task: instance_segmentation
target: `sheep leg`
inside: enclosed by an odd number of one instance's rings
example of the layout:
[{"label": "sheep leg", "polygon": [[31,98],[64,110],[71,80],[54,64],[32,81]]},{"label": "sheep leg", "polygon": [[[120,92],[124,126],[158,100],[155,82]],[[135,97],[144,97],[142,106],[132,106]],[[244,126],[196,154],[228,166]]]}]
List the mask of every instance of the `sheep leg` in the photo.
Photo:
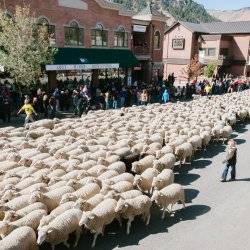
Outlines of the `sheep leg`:
[{"label": "sheep leg", "polygon": [[161,219],[163,220],[165,217],[165,215],[167,208],[163,208],[163,211]]},{"label": "sheep leg", "polygon": [[93,241],[91,247],[94,248],[95,247],[97,238],[99,234],[99,232],[96,232],[94,236]]},{"label": "sheep leg", "polygon": [[151,216],[150,212],[149,212],[146,218],[147,218],[146,222],[146,226],[148,226],[150,221]]},{"label": "sheep leg", "polygon": [[130,234],[130,230],[131,224],[133,220],[133,218],[129,218],[127,224],[127,232],[125,232],[129,235]]},{"label": "sheep leg", "polygon": [[74,244],[73,247],[77,247],[80,237],[82,232],[80,228],[79,230],[78,230],[74,233],[76,233],[76,239]]},{"label": "sheep leg", "polygon": [[185,205],[185,201],[183,200],[181,200],[181,202],[183,206],[183,208],[187,207]]},{"label": "sheep leg", "polygon": [[67,248],[70,248],[70,245],[67,241],[66,239],[63,243]]}]

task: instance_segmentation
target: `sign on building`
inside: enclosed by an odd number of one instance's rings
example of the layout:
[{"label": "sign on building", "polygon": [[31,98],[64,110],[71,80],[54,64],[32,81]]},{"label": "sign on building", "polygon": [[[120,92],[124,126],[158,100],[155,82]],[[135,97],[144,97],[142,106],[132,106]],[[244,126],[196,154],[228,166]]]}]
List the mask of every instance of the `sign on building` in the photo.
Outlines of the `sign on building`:
[{"label": "sign on building", "polygon": [[185,39],[181,38],[182,39],[173,39],[172,42],[172,48],[175,50],[184,50],[185,46]]},{"label": "sign on building", "polygon": [[146,26],[140,25],[133,25],[133,30],[134,32],[138,32],[145,33],[146,31]]}]

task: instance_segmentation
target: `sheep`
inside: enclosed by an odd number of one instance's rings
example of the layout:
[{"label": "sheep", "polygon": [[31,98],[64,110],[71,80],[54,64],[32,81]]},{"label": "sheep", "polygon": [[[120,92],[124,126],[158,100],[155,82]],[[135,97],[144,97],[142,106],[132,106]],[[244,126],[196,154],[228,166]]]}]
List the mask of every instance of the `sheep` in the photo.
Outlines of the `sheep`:
[{"label": "sheep", "polygon": [[165,146],[161,148],[162,149],[156,151],[156,158],[158,159],[162,157],[166,154],[170,153],[174,153],[173,148],[169,145],[165,145]]},{"label": "sheep", "polygon": [[98,184],[94,183],[89,183],[74,192],[63,195],[61,199],[60,204],[62,204],[69,201],[69,199],[72,199],[77,200],[77,198],[88,199],[99,193],[101,189],[100,188]]},{"label": "sheep", "polygon": [[120,214],[122,218],[127,219],[128,219],[127,226],[127,234],[130,234],[130,228],[135,216],[142,215],[146,223],[146,225],[148,225],[150,221],[150,209],[152,205],[150,198],[144,195],[140,195],[140,196],[130,199],[125,200],[121,199],[117,202],[117,205],[115,209],[115,212]]},{"label": "sheep", "polygon": [[114,170],[116,171],[120,174],[125,173],[126,169],[126,167],[125,163],[121,161],[116,161],[118,162],[115,162],[111,164],[107,167],[109,170]]},{"label": "sheep", "polygon": [[101,194],[106,195],[109,191],[113,190],[119,193],[125,192],[133,189],[133,184],[129,183],[131,182],[126,181],[122,181],[115,184],[111,185],[104,184],[100,192]]},{"label": "sheep", "polygon": [[30,204],[31,204],[30,199],[31,195],[29,194],[25,194],[27,195],[22,195],[15,198],[6,203],[5,202],[5,206],[9,208],[11,210],[12,210],[16,211],[25,207]]},{"label": "sheep", "polygon": [[117,201],[113,199],[105,199],[95,207],[92,211],[84,212],[83,211],[82,217],[79,223],[80,226],[84,226],[92,232],[95,232],[94,238],[92,244],[92,248],[95,247],[96,241],[97,238],[99,234],[103,234],[104,228],[104,227],[112,222],[117,216],[115,210],[115,209],[117,205]]},{"label": "sheep", "polygon": [[59,204],[62,196],[65,194],[69,193],[73,193],[75,191],[72,187],[66,186],[53,190],[48,192],[44,194],[40,192],[36,192],[31,195],[30,198],[29,202],[32,203],[37,202],[41,202],[45,204],[48,208],[48,210],[49,212],[56,208]]},{"label": "sheep", "polygon": [[204,131],[200,133],[200,137],[202,138],[202,146],[206,151],[207,146],[208,146],[212,138],[211,134],[212,133],[208,131]]},{"label": "sheep", "polygon": [[109,171],[105,172],[98,177],[99,180],[106,180],[112,178],[116,176],[119,176],[119,173],[117,171],[113,170],[107,170]]},{"label": "sheep", "polygon": [[86,200],[84,200],[80,198],[76,201],[75,206],[83,211],[90,211],[92,210],[106,198],[107,197],[103,197],[105,196],[101,194],[96,194],[96,195]]},{"label": "sheep", "polygon": [[132,174],[128,173],[125,172],[125,173],[116,176],[107,180],[104,180],[103,183],[108,185],[112,185],[122,181],[127,181],[133,184],[134,180],[134,176]]},{"label": "sheep", "polygon": [[[154,191],[152,196],[151,199],[152,203],[154,201],[159,207],[163,209],[162,219],[164,219],[166,210],[167,210],[170,212],[172,211],[172,208],[175,203],[179,201],[182,203],[184,208],[185,208],[185,195],[183,187],[179,184],[176,184],[174,183],[160,190],[156,190]],[[167,209],[170,204],[171,206],[170,210]]]},{"label": "sheep", "polygon": [[19,191],[19,192],[21,195],[28,194],[35,192],[35,191],[46,192],[48,191],[47,184],[40,182],[42,183],[37,183],[30,186],[24,189]]},{"label": "sheep", "polygon": [[38,250],[38,246],[36,244],[36,235],[33,229],[25,226],[26,227],[21,227],[16,229],[13,231],[7,236],[2,240],[0,241],[1,249],[2,250]]},{"label": "sheep", "polygon": [[133,185],[137,187],[140,191],[145,192],[146,192],[150,193],[151,191],[153,179],[155,177],[159,174],[158,170],[154,168],[149,168],[145,170],[141,175],[137,175],[134,177],[134,181]]},{"label": "sheep", "polygon": [[175,154],[177,158],[180,162],[180,166],[183,164],[181,163],[185,164],[187,159],[189,159],[191,161],[193,153],[193,147],[191,143],[185,142],[187,143],[184,143],[180,145],[175,148]]},{"label": "sheep", "polygon": [[160,172],[164,169],[173,169],[175,165],[176,159],[174,154],[170,153],[169,153],[167,154],[166,154],[158,160],[156,160],[153,162],[153,166],[152,167],[156,169]]},{"label": "sheep", "polygon": [[152,167],[153,166],[153,162],[156,160],[155,156],[150,155],[148,156],[147,156],[137,162],[132,163],[132,171],[135,173],[140,174],[148,168]]},{"label": "sheep", "polygon": [[155,189],[160,190],[169,185],[173,183],[174,183],[174,175],[173,170],[169,169],[164,169],[162,172],[155,177],[153,179],[152,185],[152,189]]},{"label": "sheep", "polygon": [[199,135],[195,135],[193,136],[190,138],[189,138],[188,142],[192,144],[194,153],[196,150],[197,152],[197,150],[202,148],[202,139]]},{"label": "sheep", "polygon": [[19,227],[26,226],[28,226],[35,230],[37,229],[40,221],[43,216],[47,215],[47,211],[45,210],[39,209],[41,210],[35,210],[31,212],[23,217],[15,221],[11,222],[5,221],[0,224],[0,233],[2,237],[2,238],[9,234],[10,232]]},{"label": "sheep", "polygon": [[95,165],[95,166],[91,168],[88,170],[87,169],[87,173],[91,176],[97,177],[101,175],[102,174],[107,171],[107,168],[105,166],[101,165]]},{"label": "sheep", "polygon": [[231,135],[233,132],[233,131],[232,127],[228,125],[228,126],[223,127],[220,132],[220,136],[223,140],[223,142],[224,142],[229,139],[230,139]]},{"label": "sheep", "polygon": [[36,202],[34,203],[29,205],[24,207],[24,208],[17,210],[16,210],[15,214],[21,217],[23,217],[28,214],[35,210],[45,210],[47,213],[47,206],[44,204],[40,202]]},{"label": "sheep", "polygon": [[103,165],[101,163],[97,163],[97,162],[93,160],[89,160],[87,161],[86,161],[78,165],[79,168],[87,171],[88,170],[95,166],[95,165],[99,165],[99,164]]},{"label": "sheep", "polygon": [[125,192],[119,193],[115,191],[111,191],[107,193],[109,194],[105,195],[105,198],[110,198],[114,199],[118,201],[120,199],[125,199],[123,200],[130,199],[131,199],[141,195],[143,195],[143,193],[141,191],[137,190],[130,190]]}]

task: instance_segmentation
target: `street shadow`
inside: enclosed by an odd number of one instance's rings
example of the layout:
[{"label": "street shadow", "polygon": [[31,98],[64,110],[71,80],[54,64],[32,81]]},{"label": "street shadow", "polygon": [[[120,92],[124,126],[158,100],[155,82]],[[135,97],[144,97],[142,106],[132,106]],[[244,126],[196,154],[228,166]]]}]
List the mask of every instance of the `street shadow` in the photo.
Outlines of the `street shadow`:
[{"label": "street shadow", "polygon": [[175,174],[175,182],[185,186],[188,185],[189,185],[193,182],[200,178],[200,175],[197,174],[180,172]]},{"label": "street shadow", "polygon": [[198,190],[194,189],[186,189],[185,187],[185,195],[186,201],[184,202],[188,203],[192,203],[193,200],[198,196],[200,192]]},{"label": "street shadow", "polygon": [[237,124],[234,129],[236,131],[234,132],[240,133],[238,134],[244,133],[248,131],[248,128],[246,128],[247,123],[237,123]]},{"label": "street shadow", "polygon": [[250,181],[250,178],[244,178],[240,179],[236,179],[237,182],[241,182],[246,181],[246,182]]},{"label": "street shadow", "polygon": [[[138,246],[140,241],[146,237],[152,235],[162,233],[168,233],[168,228],[174,225],[183,221],[195,220],[198,217],[207,213],[212,209],[208,206],[204,205],[189,205],[185,209],[175,210],[171,215],[167,215],[163,221],[161,218],[161,211],[158,209],[152,209],[150,225],[145,227],[145,223],[140,218],[136,218],[131,227],[131,234],[126,236],[126,221],[123,221],[123,225],[121,229],[116,222],[109,225],[105,228],[105,232],[104,236],[98,236],[95,249],[98,250],[109,250],[113,249],[117,247]],[[91,243],[93,239],[93,234],[88,232],[83,234],[79,242],[78,246],[73,249],[80,250],[84,249],[91,250]],[[38,249],[42,250],[46,250],[50,249],[49,244],[45,244]],[[58,250],[64,250],[69,249],[61,244],[55,247]],[[72,243],[71,239],[69,243]]]},{"label": "street shadow", "polygon": [[246,140],[244,139],[234,139],[238,146],[239,145],[246,143]]}]

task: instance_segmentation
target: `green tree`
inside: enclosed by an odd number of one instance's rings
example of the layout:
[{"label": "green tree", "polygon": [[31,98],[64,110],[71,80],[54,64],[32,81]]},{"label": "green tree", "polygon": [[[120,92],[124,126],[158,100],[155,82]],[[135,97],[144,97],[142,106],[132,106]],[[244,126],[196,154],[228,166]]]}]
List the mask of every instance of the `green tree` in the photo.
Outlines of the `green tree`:
[{"label": "green tree", "polygon": [[218,66],[217,62],[213,62],[209,63],[206,67],[205,65],[204,72],[204,76],[208,78],[210,78],[214,75],[215,71],[216,70]]},{"label": "green tree", "polygon": [[50,47],[50,41],[47,26],[42,26],[37,24],[36,19],[31,13],[29,6],[19,7],[21,6],[16,6],[15,13],[12,19],[2,11],[0,11],[0,63],[11,76],[17,84],[28,85],[32,84],[38,80],[42,73],[42,67],[46,64],[53,63],[54,56],[57,50]]}]

